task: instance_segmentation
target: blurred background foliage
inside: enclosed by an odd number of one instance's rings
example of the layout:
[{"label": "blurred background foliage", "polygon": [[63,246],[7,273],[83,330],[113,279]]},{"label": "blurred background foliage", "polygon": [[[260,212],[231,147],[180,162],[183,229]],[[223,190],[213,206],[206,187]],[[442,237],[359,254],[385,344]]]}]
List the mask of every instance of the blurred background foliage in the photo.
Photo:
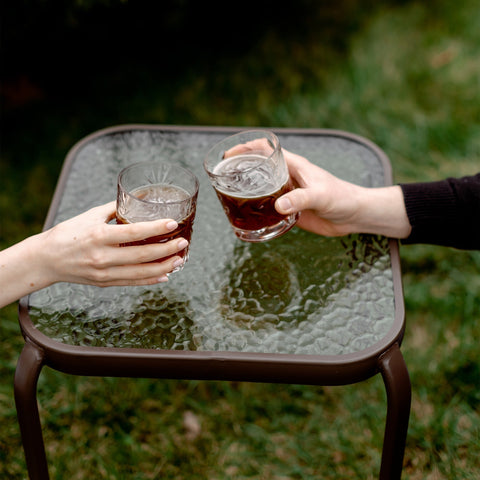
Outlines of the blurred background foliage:
[{"label": "blurred background foliage", "polygon": [[[130,123],[325,128],[343,129],[365,136],[379,145],[390,157],[396,182],[429,180],[476,173],[480,164],[480,9],[476,0],[419,2],[414,0],[246,1],[234,3],[185,0],[18,0],[1,3],[1,64],[0,249],[40,230],[66,153],[82,137],[106,126]],[[383,382],[376,377],[359,385],[333,388],[196,382],[76,378],[45,370],[39,381],[39,397],[52,478],[312,479],[375,478],[378,472],[384,421],[385,399]],[[461,252],[453,249],[418,245],[401,248],[408,330],[402,348],[413,384],[413,401],[404,472],[404,479],[475,479],[480,469],[479,366],[480,252]],[[14,304],[0,311],[0,426],[0,478],[23,479],[26,473],[13,400],[13,374],[22,343]]]}]

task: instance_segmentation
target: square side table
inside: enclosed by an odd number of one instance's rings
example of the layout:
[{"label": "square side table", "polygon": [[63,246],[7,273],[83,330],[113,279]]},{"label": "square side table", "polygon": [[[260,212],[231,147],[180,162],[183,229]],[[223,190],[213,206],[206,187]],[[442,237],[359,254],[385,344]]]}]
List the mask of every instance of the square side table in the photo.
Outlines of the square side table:
[{"label": "square side table", "polygon": [[[47,480],[49,475],[36,396],[37,380],[44,365],[69,374],[129,377],[216,380],[323,385],[344,385],[359,382],[380,373],[387,391],[387,415],[379,479],[400,479],[410,410],[411,388],[408,372],[400,350],[405,324],[398,244],[394,240],[372,235],[355,235],[339,238],[323,238],[296,228],[279,238],[263,244],[245,244],[235,237],[203,170],[203,157],[214,142],[241,129],[232,128],[126,125],[100,130],[78,142],[67,155],[45,224],[44,229],[115,197],[116,178],[122,167],[134,162],[155,159],[177,163],[193,171],[201,182],[188,264],[162,286],[101,288],[70,284],[57,284],[20,299],[19,320],[25,343],[15,374],[15,399],[30,480]],[[340,130],[274,129],[283,147],[302,155],[341,178],[372,188],[391,184],[391,169],[387,156],[369,140]]]}]

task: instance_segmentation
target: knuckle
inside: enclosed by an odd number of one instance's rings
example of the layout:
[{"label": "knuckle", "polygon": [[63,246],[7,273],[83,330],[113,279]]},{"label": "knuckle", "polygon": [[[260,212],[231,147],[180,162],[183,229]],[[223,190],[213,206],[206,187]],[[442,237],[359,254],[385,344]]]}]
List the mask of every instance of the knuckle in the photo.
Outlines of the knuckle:
[{"label": "knuckle", "polygon": [[129,234],[131,238],[133,238],[137,237],[143,233],[143,225],[138,223],[131,223],[127,225]]},{"label": "knuckle", "polygon": [[104,241],[106,232],[105,225],[100,225],[91,230],[90,233],[89,238],[90,236],[90,241],[94,244],[102,243]]},{"label": "knuckle", "polygon": [[103,280],[108,273],[108,268],[112,265],[104,250],[102,249],[92,249],[85,258],[85,262],[87,267],[92,274],[97,278]]},{"label": "knuckle", "polygon": [[108,271],[109,270],[103,269],[94,269],[91,274],[91,277],[93,281],[98,285],[96,286],[101,286],[105,284],[106,282],[111,281],[111,276]]},{"label": "knuckle", "polygon": [[99,251],[95,250],[91,252],[90,253],[87,259],[87,261],[88,265],[94,269],[102,269],[106,267],[106,261],[105,256]]}]

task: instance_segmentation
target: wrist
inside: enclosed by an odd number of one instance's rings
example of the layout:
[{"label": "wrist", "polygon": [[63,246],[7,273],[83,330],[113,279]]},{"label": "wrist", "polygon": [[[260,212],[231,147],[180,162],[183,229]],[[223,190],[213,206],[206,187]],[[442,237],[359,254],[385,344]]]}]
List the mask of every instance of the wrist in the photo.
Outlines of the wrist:
[{"label": "wrist", "polygon": [[377,234],[400,239],[408,237],[411,231],[411,227],[408,218],[406,210],[402,191],[399,186],[388,186],[390,187],[371,188],[359,187],[357,194],[357,210],[352,227],[352,233],[366,233]]},{"label": "wrist", "polygon": [[49,232],[41,232],[24,240],[24,251],[23,251],[25,271],[25,278],[28,279],[28,284],[32,287],[32,291],[49,286],[56,281],[54,277],[54,261],[51,257],[53,247],[48,245],[45,239]]},{"label": "wrist", "polygon": [[48,261],[45,261],[42,250],[42,238],[39,234],[28,238],[0,252],[0,267],[2,278],[2,287],[0,290],[0,307],[15,301],[24,296],[34,291],[47,286],[55,282],[51,277],[50,268],[48,268]]}]

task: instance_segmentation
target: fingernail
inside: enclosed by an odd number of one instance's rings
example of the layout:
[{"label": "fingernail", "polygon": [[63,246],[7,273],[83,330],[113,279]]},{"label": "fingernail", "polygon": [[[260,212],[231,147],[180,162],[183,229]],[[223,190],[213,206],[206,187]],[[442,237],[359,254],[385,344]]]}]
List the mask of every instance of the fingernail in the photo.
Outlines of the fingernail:
[{"label": "fingernail", "polygon": [[176,268],[182,266],[184,262],[183,258],[181,258],[177,259],[173,264],[173,267]]},{"label": "fingernail", "polygon": [[290,211],[292,208],[292,204],[288,197],[282,197],[277,200],[277,204],[280,209],[284,211]]},{"label": "fingernail", "polygon": [[182,239],[178,242],[177,247],[179,249],[183,249],[187,247],[188,245],[188,241],[184,239]]},{"label": "fingernail", "polygon": [[157,279],[158,283],[163,283],[168,281],[168,277],[165,275],[161,277],[160,277]]},{"label": "fingernail", "polygon": [[166,224],[166,226],[169,230],[173,230],[178,227],[178,223],[176,221],[172,220]]}]

